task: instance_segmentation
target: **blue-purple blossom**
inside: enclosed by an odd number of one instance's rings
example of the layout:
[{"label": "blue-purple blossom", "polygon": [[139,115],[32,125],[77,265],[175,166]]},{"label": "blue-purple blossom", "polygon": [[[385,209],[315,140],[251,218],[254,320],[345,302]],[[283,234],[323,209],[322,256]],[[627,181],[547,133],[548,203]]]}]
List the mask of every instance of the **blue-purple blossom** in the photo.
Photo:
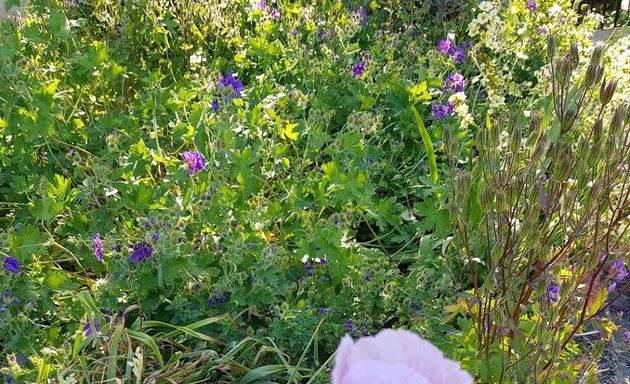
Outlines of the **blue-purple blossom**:
[{"label": "blue-purple blossom", "polygon": [[537,9],[537,3],[533,0],[527,0],[527,3],[526,8],[532,12],[535,12]]},{"label": "blue-purple blossom", "polygon": [[226,76],[220,75],[219,79],[217,83],[217,90],[227,92],[226,97],[229,102],[234,98],[240,98],[243,87],[242,82],[234,77],[234,76],[231,72],[227,72]]},{"label": "blue-purple blossom", "polygon": [[454,92],[460,92],[464,90],[465,85],[465,81],[464,76],[458,73],[455,73],[455,74],[448,76],[445,81],[445,88]]},{"label": "blue-purple blossom", "polygon": [[100,235],[98,232],[93,235],[93,241],[94,253],[97,260],[102,261],[104,257],[104,254],[103,249],[104,245],[101,239],[100,240]]},{"label": "blue-purple blossom", "polygon": [[274,8],[270,13],[270,16],[274,19],[278,19],[280,18],[280,14],[278,10]]},{"label": "blue-purple blossom", "polygon": [[14,304],[18,304],[22,301],[19,298],[15,297],[13,297],[11,301]]},{"label": "blue-purple blossom", "polygon": [[213,98],[212,103],[212,107],[215,112],[217,112],[219,109],[219,104],[217,99],[215,98]]},{"label": "blue-purple blossom", "polygon": [[4,299],[8,299],[11,295],[11,292],[7,289],[5,289],[3,293],[3,297]]},{"label": "blue-purple blossom", "polygon": [[443,39],[438,42],[437,46],[437,50],[443,54],[452,55],[455,49],[455,46],[453,41],[449,39]]},{"label": "blue-purple blossom", "polygon": [[363,25],[368,25],[368,19],[367,14],[363,7],[361,6],[360,6],[357,11],[361,18]]},{"label": "blue-purple blossom", "polygon": [[549,31],[547,26],[545,25],[540,25],[542,26],[538,26],[536,30],[538,36],[539,35],[545,34]]},{"label": "blue-purple blossom", "polygon": [[467,55],[464,46],[460,45],[459,45],[455,51],[453,52],[452,56],[454,59],[456,64],[460,64],[466,59]]},{"label": "blue-purple blossom", "polygon": [[86,319],[86,323],[83,327],[83,331],[85,332],[85,336],[88,337],[92,335],[95,331],[97,333],[101,331],[101,326],[99,318],[95,316],[91,320],[90,318]]},{"label": "blue-purple blossom", "polygon": [[132,262],[138,262],[150,258],[152,255],[153,250],[150,244],[143,241],[135,243],[132,253],[128,259]]},{"label": "blue-purple blossom", "polygon": [[560,298],[559,294],[560,292],[560,288],[557,284],[553,283],[548,286],[547,293],[547,295],[550,301],[554,303],[558,302]]},{"label": "blue-purple blossom", "polygon": [[28,365],[33,365],[32,361],[26,356],[16,356],[15,358],[15,362],[19,364],[24,363]]},{"label": "blue-purple blossom", "polygon": [[438,120],[442,120],[446,118],[447,117],[452,115],[454,106],[450,102],[446,102],[448,103],[444,105],[440,105],[435,103],[432,104],[432,114],[434,119]]},{"label": "blue-purple blossom", "polygon": [[3,263],[3,267],[6,269],[10,272],[14,274],[18,273],[21,269],[19,262],[16,258],[9,256],[7,257],[6,257]]},{"label": "blue-purple blossom", "polygon": [[355,64],[352,68],[352,78],[357,78],[362,76],[365,70],[366,61],[360,61],[359,63]]},{"label": "blue-purple blossom", "polygon": [[308,261],[304,263],[304,265],[306,272],[307,276],[312,276],[313,268],[312,263],[309,261]]},{"label": "blue-purple blossom", "polygon": [[417,303],[413,303],[410,305],[412,309],[416,311],[420,311],[421,309],[421,305]]},{"label": "blue-purple blossom", "polygon": [[189,175],[194,177],[195,171],[201,171],[206,169],[205,163],[205,159],[201,153],[197,152],[186,151],[181,153],[182,157],[187,164],[189,169]]}]

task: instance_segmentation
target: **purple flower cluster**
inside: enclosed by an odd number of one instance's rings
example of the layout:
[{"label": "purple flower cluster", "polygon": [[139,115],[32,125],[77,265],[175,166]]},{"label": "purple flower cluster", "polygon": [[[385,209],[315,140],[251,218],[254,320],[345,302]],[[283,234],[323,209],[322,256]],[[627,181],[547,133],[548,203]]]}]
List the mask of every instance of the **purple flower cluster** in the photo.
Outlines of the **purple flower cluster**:
[{"label": "purple flower cluster", "polygon": [[7,257],[6,257],[3,263],[3,267],[6,269],[10,272],[14,274],[18,273],[21,269],[19,262],[16,258],[9,256]]},{"label": "purple flower cluster", "polygon": [[138,262],[152,257],[153,250],[151,245],[143,241],[138,242],[134,245],[132,253],[128,259],[132,262]]},{"label": "purple flower cluster", "polygon": [[460,92],[464,90],[465,85],[465,81],[464,76],[458,73],[455,73],[455,74],[448,76],[445,81],[445,87],[447,90],[451,90],[454,92]]},{"label": "purple flower cluster", "polygon": [[220,291],[218,289],[214,289],[213,295],[208,301],[208,306],[212,306],[225,302],[228,296],[228,294],[225,290],[222,294],[219,295]]},{"label": "purple flower cluster", "polygon": [[220,75],[219,79],[217,83],[217,90],[221,92],[226,92],[226,97],[229,102],[234,98],[240,98],[243,87],[242,82],[234,77],[234,76],[231,72],[227,72],[226,76]]},{"label": "purple flower cluster", "polygon": [[627,269],[624,264],[624,258],[620,258],[615,260],[611,266],[610,270],[610,274],[613,280],[608,287],[608,291],[611,292],[615,290],[618,282],[622,281],[630,275]]},{"label": "purple flower cluster", "polygon": [[352,78],[356,78],[360,77],[364,74],[366,63],[365,61],[360,61],[359,63],[355,64],[352,68]]},{"label": "purple flower cluster", "polygon": [[363,25],[368,25],[368,19],[367,14],[363,7],[361,5],[356,12],[360,15]]},{"label": "purple flower cluster", "polygon": [[466,49],[470,47],[470,43],[465,44],[461,44],[457,46],[455,44],[452,40],[448,39],[443,39],[438,42],[436,49],[440,52],[453,58],[456,64],[460,64],[467,58]]},{"label": "purple flower cluster", "polygon": [[103,249],[104,245],[101,239],[100,240],[100,235],[98,232],[93,235],[93,244],[95,256],[97,260],[102,261],[104,257],[104,254]]},{"label": "purple flower cluster", "polygon": [[434,119],[438,120],[442,120],[452,115],[454,106],[449,102],[448,101],[445,105],[435,104],[437,103],[432,103],[432,114]]},{"label": "purple flower cluster", "polygon": [[526,7],[529,11],[534,12],[537,10],[537,3],[533,0],[527,0],[527,4]]},{"label": "purple flower cluster", "polygon": [[201,171],[206,169],[205,163],[205,159],[201,153],[197,152],[186,151],[181,153],[182,157],[187,164],[189,169],[189,175],[194,177],[195,171]]}]

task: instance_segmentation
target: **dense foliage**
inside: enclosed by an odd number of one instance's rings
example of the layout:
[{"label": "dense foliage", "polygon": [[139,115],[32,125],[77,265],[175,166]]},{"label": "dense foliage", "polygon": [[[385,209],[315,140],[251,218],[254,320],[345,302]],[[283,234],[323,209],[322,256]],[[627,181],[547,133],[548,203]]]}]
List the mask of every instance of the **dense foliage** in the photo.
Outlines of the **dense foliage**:
[{"label": "dense foliage", "polygon": [[142,0],[56,1],[32,0],[23,13],[0,24],[0,292],[0,382],[102,382],[116,378],[136,382],[327,382],[332,355],[342,335],[362,336],[387,328],[408,328],[431,340],[481,382],[570,382],[595,376],[595,361],[604,344],[585,354],[573,337],[587,325],[597,327],[606,339],[617,327],[603,315],[611,301],[627,290],[630,199],[630,108],[620,97],[629,94],[627,64],[588,42],[588,31],[601,20],[594,14],[581,19],[567,1],[245,1]]}]

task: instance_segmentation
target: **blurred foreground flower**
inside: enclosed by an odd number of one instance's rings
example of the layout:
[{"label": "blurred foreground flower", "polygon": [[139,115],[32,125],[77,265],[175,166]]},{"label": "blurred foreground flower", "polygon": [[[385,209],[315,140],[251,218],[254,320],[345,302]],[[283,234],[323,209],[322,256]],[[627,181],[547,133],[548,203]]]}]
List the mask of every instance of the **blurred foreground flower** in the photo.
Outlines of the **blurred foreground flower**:
[{"label": "blurred foreground flower", "polygon": [[442,352],[435,346],[410,331],[385,329],[373,337],[363,337],[355,343],[350,336],[346,335],[341,341],[336,353],[335,364],[332,374],[332,384],[369,384],[386,383],[409,384],[472,384],[474,379],[455,362],[444,357]]}]

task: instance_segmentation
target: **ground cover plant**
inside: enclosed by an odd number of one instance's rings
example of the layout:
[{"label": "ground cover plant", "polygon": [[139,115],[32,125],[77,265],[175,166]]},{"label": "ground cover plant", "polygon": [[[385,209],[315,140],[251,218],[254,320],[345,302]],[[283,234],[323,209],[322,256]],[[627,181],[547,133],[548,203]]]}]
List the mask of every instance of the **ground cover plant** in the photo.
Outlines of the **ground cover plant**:
[{"label": "ground cover plant", "polygon": [[[575,383],[597,380],[597,360],[612,332],[623,332],[605,310],[628,289],[630,114],[627,59],[588,41],[588,32],[602,21],[598,15],[579,16],[568,1],[233,1],[154,0],[32,1],[20,12],[10,12],[0,27],[0,382],[100,383],[237,382],[329,383],[333,354],[342,336],[357,338],[388,328],[408,328],[433,343],[480,382]],[[586,328],[599,330],[602,339],[588,351],[575,340]]]}]

